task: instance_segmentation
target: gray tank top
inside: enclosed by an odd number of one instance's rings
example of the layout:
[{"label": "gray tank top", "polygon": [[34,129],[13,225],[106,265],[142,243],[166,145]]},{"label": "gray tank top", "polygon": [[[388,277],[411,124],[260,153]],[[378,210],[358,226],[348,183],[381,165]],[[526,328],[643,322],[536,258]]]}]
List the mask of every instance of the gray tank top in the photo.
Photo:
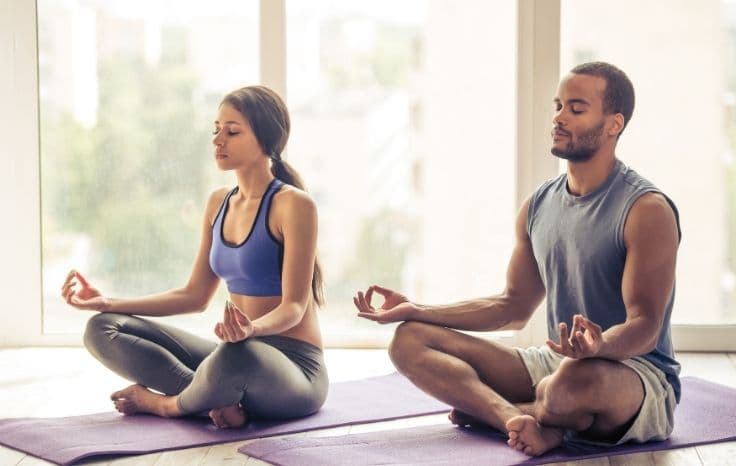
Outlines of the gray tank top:
[{"label": "gray tank top", "polygon": [[[617,159],[612,173],[596,190],[583,196],[572,196],[567,189],[567,178],[565,174],[544,183],[535,191],[530,200],[527,222],[527,232],[531,240],[533,251],[547,295],[547,318],[549,338],[559,343],[558,325],[562,322],[571,325],[573,315],[579,313],[606,329],[626,321],[626,312],[621,289],[626,253],[623,237],[625,221],[632,205],[642,195],[649,192],[662,193],[655,186]],[[675,293],[674,288],[667,304],[665,317],[655,350],[642,356],[664,372],[676,395],[678,402],[680,398],[679,364],[674,358],[671,336],[670,321]],[[679,215],[674,203],[665,196],[675,214],[680,235]]]}]

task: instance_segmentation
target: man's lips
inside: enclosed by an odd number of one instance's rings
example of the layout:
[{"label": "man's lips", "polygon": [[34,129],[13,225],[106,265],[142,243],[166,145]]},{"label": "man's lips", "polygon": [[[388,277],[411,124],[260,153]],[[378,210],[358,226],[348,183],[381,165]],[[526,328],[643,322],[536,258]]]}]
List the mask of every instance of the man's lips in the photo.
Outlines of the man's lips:
[{"label": "man's lips", "polygon": [[570,134],[564,131],[557,130],[553,130],[552,133],[551,132],[553,138],[571,137],[570,136]]}]

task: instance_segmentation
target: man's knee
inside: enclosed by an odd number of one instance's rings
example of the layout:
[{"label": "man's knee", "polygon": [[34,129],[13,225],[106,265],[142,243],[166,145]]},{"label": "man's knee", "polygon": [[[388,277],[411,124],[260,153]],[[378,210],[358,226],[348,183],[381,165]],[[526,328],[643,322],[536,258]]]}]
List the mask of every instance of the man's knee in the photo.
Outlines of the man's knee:
[{"label": "man's knee", "polygon": [[598,385],[601,381],[601,365],[598,360],[581,360],[565,359],[554,373],[541,380],[536,387],[536,393],[538,416],[542,422],[546,419],[559,416],[569,416],[579,412],[587,406],[590,395],[595,396]]},{"label": "man's knee", "polygon": [[390,358],[396,367],[403,368],[407,362],[413,360],[412,356],[416,356],[416,351],[418,347],[424,340],[423,336],[426,332],[428,324],[411,321],[407,321],[400,324],[396,329],[388,350]]}]

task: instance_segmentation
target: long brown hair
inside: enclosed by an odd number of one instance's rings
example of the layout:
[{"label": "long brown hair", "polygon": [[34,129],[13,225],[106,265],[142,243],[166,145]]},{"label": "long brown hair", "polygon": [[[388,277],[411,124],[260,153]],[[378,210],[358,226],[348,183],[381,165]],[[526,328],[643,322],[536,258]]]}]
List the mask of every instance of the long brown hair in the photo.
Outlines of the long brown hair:
[{"label": "long brown hair", "polygon": [[[306,191],[302,178],[292,166],[282,158],[281,154],[288,140],[290,129],[290,117],[285,104],[279,95],[268,87],[257,85],[240,88],[226,95],[220,105],[227,103],[236,109],[249,123],[259,143],[264,154],[271,159],[271,171],[274,177],[285,183]],[[324,303],[324,297],[322,271],[319,260],[315,258],[314,270],[311,285],[313,298],[318,307]]]}]

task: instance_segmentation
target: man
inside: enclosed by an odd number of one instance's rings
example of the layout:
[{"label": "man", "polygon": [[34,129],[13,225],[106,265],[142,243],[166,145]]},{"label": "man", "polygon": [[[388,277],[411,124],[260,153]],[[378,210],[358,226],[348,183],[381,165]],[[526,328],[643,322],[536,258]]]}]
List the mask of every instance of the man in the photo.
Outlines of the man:
[{"label": "man", "polygon": [[[522,205],[516,223],[516,242],[508,268],[506,289],[499,295],[440,306],[420,305],[389,289],[373,286],[353,299],[362,317],[382,323],[404,321],[397,329],[389,350],[394,365],[422,390],[454,407],[449,419],[457,424],[485,423],[509,434],[508,445],[529,455],[539,455],[559,445],[564,439],[605,445],[667,438],[673,429],[673,412],[680,395],[679,364],[674,360],[669,321],[673,305],[676,256],[680,238],[678,215],[674,204],[654,186],[616,158],[615,145],[634,112],[634,88],[625,73],[608,63],[595,62],[577,66],[560,82],[555,99],[551,153],[567,161],[567,173],[542,184]],[[455,330],[485,331],[523,328],[546,294],[549,339],[544,347],[515,349],[464,334]],[[383,295],[385,302],[378,310],[371,306],[372,293]]]}]

